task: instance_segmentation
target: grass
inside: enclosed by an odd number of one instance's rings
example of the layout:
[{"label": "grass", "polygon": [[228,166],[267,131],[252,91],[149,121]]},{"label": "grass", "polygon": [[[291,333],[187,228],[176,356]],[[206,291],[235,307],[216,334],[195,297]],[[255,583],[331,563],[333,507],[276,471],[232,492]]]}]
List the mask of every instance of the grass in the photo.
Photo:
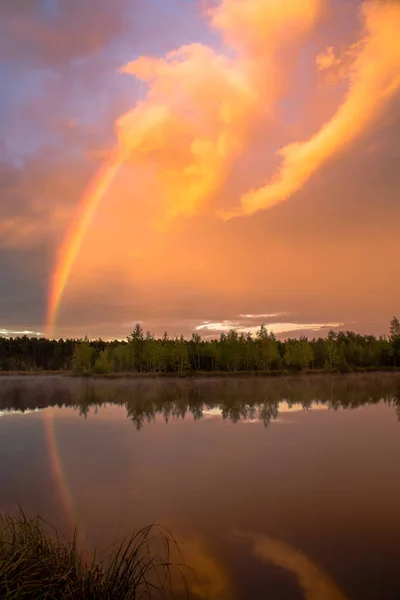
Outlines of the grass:
[{"label": "grass", "polygon": [[90,555],[87,549],[78,550],[76,529],[71,542],[63,541],[55,530],[39,516],[30,519],[21,511],[16,517],[6,516],[0,517],[0,598],[9,600],[30,599],[62,600],[67,599],[79,600],[138,599],[144,600],[172,598],[172,570],[176,568],[181,574],[179,566],[173,567],[170,559],[172,546],[177,550],[177,543],[168,531],[156,525],[149,526],[135,532],[118,546],[110,550],[105,561],[99,561],[95,554]]}]

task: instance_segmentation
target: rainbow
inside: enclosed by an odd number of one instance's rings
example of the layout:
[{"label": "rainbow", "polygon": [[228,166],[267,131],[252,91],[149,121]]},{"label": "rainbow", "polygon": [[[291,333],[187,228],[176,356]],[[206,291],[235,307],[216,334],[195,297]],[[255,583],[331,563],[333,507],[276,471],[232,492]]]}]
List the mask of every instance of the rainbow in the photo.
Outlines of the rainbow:
[{"label": "rainbow", "polygon": [[120,150],[115,150],[110,159],[99,171],[90,184],[79,206],[77,215],[59,250],[54,270],[51,279],[48,301],[46,324],[47,337],[53,337],[55,323],[61,300],[84,239],[96,212],[103,197],[115,178],[124,161],[124,156]]}]

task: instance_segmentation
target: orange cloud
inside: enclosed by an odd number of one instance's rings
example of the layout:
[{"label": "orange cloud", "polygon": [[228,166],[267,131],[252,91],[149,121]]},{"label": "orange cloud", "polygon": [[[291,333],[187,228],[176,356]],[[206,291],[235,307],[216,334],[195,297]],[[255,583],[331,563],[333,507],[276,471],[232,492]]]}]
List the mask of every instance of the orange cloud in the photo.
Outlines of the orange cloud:
[{"label": "orange cloud", "polygon": [[[315,23],[324,4],[324,0],[268,0],[249,0],[245,2],[241,0],[224,0],[215,8],[210,10],[213,26],[223,31],[227,41],[231,46],[243,51],[253,58],[259,54],[263,54],[267,50],[271,53],[275,52],[284,44],[290,43],[295,39],[308,32]],[[267,60],[273,57],[267,55]]]},{"label": "orange cloud", "polygon": [[167,221],[179,215],[192,215],[203,209],[210,199],[225,181],[235,158],[244,150],[248,141],[248,129],[255,115],[270,109],[279,97],[280,79],[277,75],[278,51],[288,42],[307,32],[314,23],[321,7],[321,0],[284,0],[279,3],[269,0],[249,0],[245,3],[234,0],[225,0],[217,7],[209,10],[212,26],[224,33],[227,43],[240,53],[234,58],[229,58],[202,44],[191,44],[170,52],[163,58],[141,57],[122,68],[121,72],[130,74],[147,83],[149,88],[146,98],[117,121],[118,141],[123,153],[133,161],[150,165],[157,183],[162,213]]},{"label": "orange cloud", "polygon": [[169,53],[165,58],[157,59],[142,57],[123,68],[121,72],[130,73],[149,84],[149,90],[146,99],[117,121],[117,130],[120,147],[131,156],[131,161],[140,164],[143,160],[152,168],[155,180],[158,185],[160,201],[167,220],[181,214],[189,215],[195,213],[224,180],[229,163],[243,148],[247,116],[257,99],[243,76],[235,67],[235,63],[201,44],[193,44]]},{"label": "orange cloud", "polygon": [[335,67],[340,64],[340,60],[335,54],[334,48],[330,45],[326,50],[318,55],[316,59],[316,64],[319,71],[324,71],[333,67]]},{"label": "orange cloud", "polygon": [[323,83],[326,84],[334,85],[338,83],[343,79],[350,76],[352,67],[364,45],[364,39],[362,38],[352,44],[339,54],[335,52],[334,46],[328,46],[325,51],[316,56],[316,62],[317,70],[324,75],[323,79]]},{"label": "orange cloud", "polygon": [[283,148],[279,153],[284,158],[280,170],[271,181],[264,186],[250,191],[242,196],[240,208],[236,212],[224,213],[223,218],[252,214],[262,209],[270,208],[286,200],[303,186],[315,171],[319,168],[331,157],[339,153],[365,132],[380,116],[385,106],[400,87],[400,46],[398,42],[398,33],[400,29],[400,4],[396,2],[381,2],[371,0],[364,3],[360,9],[365,28],[365,36],[357,57],[352,67],[349,77],[349,89],[344,101],[335,114],[312,138],[305,142],[293,143]]}]

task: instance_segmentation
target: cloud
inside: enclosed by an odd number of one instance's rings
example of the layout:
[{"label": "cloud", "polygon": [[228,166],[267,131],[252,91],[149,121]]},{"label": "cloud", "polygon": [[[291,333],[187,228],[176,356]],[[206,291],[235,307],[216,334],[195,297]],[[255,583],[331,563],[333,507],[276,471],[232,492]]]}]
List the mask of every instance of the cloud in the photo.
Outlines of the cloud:
[{"label": "cloud", "polygon": [[258,314],[241,314],[238,316],[244,319],[255,320],[265,319],[269,319],[282,316],[287,313],[281,312],[282,313]]},{"label": "cloud", "polygon": [[[220,4],[210,10],[212,25],[223,32],[227,41],[235,49],[243,52],[252,59],[258,57],[268,61],[271,59],[271,55],[281,49],[283,44],[292,43],[296,39],[308,33],[315,24],[321,13],[324,4],[322,0],[281,0],[277,2],[273,0],[250,0],[246,2],[239,0],[223,0]],[[266,50],[270,55],[265,56]]]},{"label": "cloud", "polygon": [[327,47],[325,51],[317,55],[316,62],[317,70],[323,74],[323,85],[337,85],[342,80],[349,77],[351,74],[352,68],[359,54],[362,50],[364,43],[364,38],[363,38],[351,44],[340,53],[336,52],[333,46]]},{"label": "cloud", "polygon": [[[54,2],[39,2],[35,0],[13,0],[12,2],[2,1],[0,5],[0,53],[4,53],[8,60],[18,60],[27,65],[56,68],[67,62],[96,52],[108,43],[127,26],[129,21],[124,13],[127,4],[125,0],[97,0],[95,10],[91,0],[54,0]],[[135,0],[131,8],[140,8],[141,1]]]},{"label": "cloud", "polygon": [[43,335],[43,333],[41,332],[26,330],[18,331],[0,328],[0,337],[12,337],[19,336],[38,337]]},{"label": "cloud", "polygon": [[[204,210],[226,180],[235,160],[245,151],[251,126],[256,115],[269,113],[276,102],[282,89],[279,53],[285,45],[292,45],[314,25],[321,6],[321,0],[285,0],[279,3],[269,0],[249,0],[245,3],[234,0],[223,0],[220,5],[209,10],[210,23],[213,28],[223,33],[229,47],[226,56],[203,44],[189,44],[167,53],[163,58],[141,57],[122,68],[120,72],[132,75],[148,84],[148,94],[133,109],[118,119],[116,124],[121,160],[129,159],[152,173],[157,186],[158,210],[167,222],[179,215],[192,215]],[[237,56],[231,59],[232,49],[237,51]]]},{"label": "cloud", "polygon": [[316,60],[316,64],[319,71],[324,71],[333,67],[335,67],[341,63],[340,59],[336,57],[334,49],[331,45],[325,49],[326,50],[317,56]]},{"label": "cloud", "polygon": [[3,201],[0,205],[0,248],[16,249],[37,247],[49,242],[56,243],[69,221],[83,189],[91,167],[84,163],[79,156],[66,158],[51,146],[37,151],[28,157],[20,167],[6,162],[0,163],[0,183],[3,193]]},{"label": "cloud", "polygon": [[349,88],[344,101],[331,119],[312,137],[308,141],[289,144],[278,153],[283,157],[282,167],[269,184],[245,193],[241,199],[241,206],[238,211],[224,214],[226,219],[235,216],[253,214],[259,210],[270,208],[286,200],[297,191],[302,188],[314,172],[318,170],[328,159],[344,150],[371,127],[378,120],[387,104],[400,87],[400,47],[397,40],[400,23],[400,3],[391,1],[367,0],[360,8],[365,30],[365,37],[351,69]]},{"label": "cloud", "polygon": [[247,115],[257,99],[243,76],[235,67],[235,63],[201,44],[192,44],[171,52],[161,59],[151,59],[143,57],[125,66],[121,72],[132,74],[149,84],[150,88],[144,101],[117,121],[118,140],[123,153],[130,156],[132,161],[149,164],[153,170],[162,204],[161,209],[169,220],[181,214],[188,215],[195,214],[225,180],[229,163],[243,150]]},{"label": "cloud", "polygon": [[[289,323],[281,322],[277,323],[271,322],[273,323],[266,323],[267,330],[275,334],[296,333],[308,331],[317,332],[321,330],[333,329],[343,326],[343,323]],[[240,333],[248,334],[247,333],[255,334],[259,331],[261,323],[256,326],[247,324],[240,321],[230,321],[226,320],[221,322],[205,322],[195,327],[196,331],[208,331],[218,333],[226,333],[233,329]]]}]

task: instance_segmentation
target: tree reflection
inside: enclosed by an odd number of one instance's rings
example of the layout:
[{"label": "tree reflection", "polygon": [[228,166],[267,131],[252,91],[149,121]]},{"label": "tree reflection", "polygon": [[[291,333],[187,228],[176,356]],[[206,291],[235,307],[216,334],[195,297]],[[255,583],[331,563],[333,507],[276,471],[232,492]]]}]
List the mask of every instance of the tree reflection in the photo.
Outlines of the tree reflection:
[{"label": "tree reflection", "polygon": [[159,416],[167,423],[172,419],[185,419],[188,415],[195,420],[200,420],[207,414],[220,414],[222,418],[235,423],[246,420],[258,420],[266,427],[279,416],[281,403],[285,402],[289,410],[298,407],[308,411],[316,404],[324,404],[330,410],[355,409],[362,405],[384,403],[394,408],[400,421],[400,374],[387,374],[364,374],[366,375],[285,377],[272,379],[257,378],[244,380],[231,378],[209,379],[100,380],[65,378],[49,379],[43,378],[21,379],[5,378],[1,381],[0,394],[0,410],[24,411],[52,407],[73,407],[86,419],[92,409],[96,411],[106,405],[117,405],[125,408],[127,416],[139,431],[147,423],[151,423]]},{"label": "tree reflection", "polygon": [[277,419],[279,412],[279,401],[274,403],[265,403],[260,407],[259,416],[260,419],[266,428],[270,424],[271,420]]}]

